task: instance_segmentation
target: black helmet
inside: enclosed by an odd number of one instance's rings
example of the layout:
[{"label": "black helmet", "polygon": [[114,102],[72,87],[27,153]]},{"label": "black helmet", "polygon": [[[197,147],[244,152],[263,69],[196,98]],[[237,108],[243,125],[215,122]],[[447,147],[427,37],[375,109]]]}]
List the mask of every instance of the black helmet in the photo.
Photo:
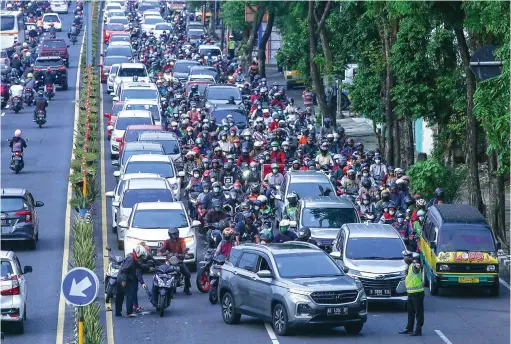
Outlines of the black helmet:
[{"label": "black helmet", "polygon": [[381,194],[381,198],[384,202],[388,202],[390,199],[390,192],[387,191],[383,191]]},{"label": "black helmet", "polygon": [[396,217],[399,218],[405,218],[405,214],[404,213],[399,211],[398,213],[397,211]]},{"label": "black helmet", "polygon": [[171,227],[170,229],[169,227],[168,233],[169,237],[173,240],[177,240],[179,237],[179,231],[177,227]]},{"label": "black helmet", "polygon": [[444,196],[444,190],[441,188],[437,188],[434,193],[434,195],[437,199],[441,199],[442,200]]},{"label": "black helmet", "polygon": [[301,241],[307,241],[310,239],[311,235],[311,231],[309,227],[301,227],[298,231],[298,239]]},{"label": "black helmet", "polygon": [[365,178],[363,178],[361,182],[361,184],[364,188],[368,189],[370,188],[372,184],[370,180],[371,179]]},{"label": "black helmet", "polygon": [[413,204],[415,203],[415,199],[413,197],[407,196],[406,196],[404,200],[405,203],[407,207],[408,207]]},{"label": "black helmet", "polygon": [[214,211],[220,211],[221,209],[222,204],[220,200],[216,199],[214,199],[212,203],[212,204]]}]

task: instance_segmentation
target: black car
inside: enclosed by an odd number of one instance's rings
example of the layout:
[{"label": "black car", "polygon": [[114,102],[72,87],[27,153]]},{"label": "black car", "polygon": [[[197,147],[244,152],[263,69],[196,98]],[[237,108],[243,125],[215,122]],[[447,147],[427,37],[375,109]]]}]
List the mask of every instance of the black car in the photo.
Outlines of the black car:
[{"label": "black car", "polygon": [[183,82],[187,80],[190,72],[190,68],[193,66],[197,66],[201,64],[198,61],[194,60],[178,60],[175,64],[173,70],[173,77],[174,77]]},{"label": "black car", "polygon": [[226,119],[228,114],[232,115],[235,124],[240,131],[248,127],[248,122],[247,118],[243,109],[236,105],[230,105],[228,106],[216,106],[211,110],[210,115],[210,119],[215,118],[217,123],[221,123],[223,119]]},{"label": "black car", "polygon": [[40,201],[35,201],[32,195],[28,190],[19,188],[2,188],[1,193],[1,235],[1,241],[28,241],[30,249],[35,249],[38,238],[38,218],[36,208],[45,205]]},{"label": "black car", "polygon": [[[214,108],[226,107],[230,107],[233,105],[242,105],[242,97],[239,88],[234,85],[211,85],[206,88],[204,95],[205,106],[210,110]],[[235,104],[229,104],[229,98],[233,96]]]},{"label": "black car", "polygon": [[45,72],[49,66],[56,75],[56,79],[55,84],[59,86],[64,90],[68,90],[68,71],[63,60],[60,56],[46,56],[42,57],[38,57],[34,64],[34,77],[38,80]]}]

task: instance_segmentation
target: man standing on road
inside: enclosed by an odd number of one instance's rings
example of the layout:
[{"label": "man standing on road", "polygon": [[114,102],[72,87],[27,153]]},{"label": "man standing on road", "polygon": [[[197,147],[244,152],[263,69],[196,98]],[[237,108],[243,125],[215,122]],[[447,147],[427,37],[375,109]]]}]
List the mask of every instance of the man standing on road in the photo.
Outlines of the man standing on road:
[{"label": "man standing on road", "polygon": [[[410,251],[403,251],[404,259],[408,266],[407,275],[405,279],[405,284],[408,296],[407,302],[408,320],[406,328],[398,333],[402,334],[409,334],[412,336],[422,336],[422,329],[424,321],[424,296],[425,298],[422,276],[422,268],[418,260],[419,255]],[[416,320],[415,332],[413,329],[415,320]]]},{"label": "man standing on road", "polygon": [[136,317],[136,315],[133,311],[133,303],[135,299],[134,295],[137,289],[137,285],[138,281],[145,290],[146,286],[143,280],[141,259],[147,254],[146,248],[141,245],[137,245],[131,253],[128,253],[119,270],[119,281],[117,286],[117,290],[115,304],[115,316],[122,316],[122,306],[124,298],[126,299],[126,307],[127,317]]},{"label": "man standing on road", "polygon": [[235,55],[235,51],[236,43],[233,35],[230,35],[229,38],[228,49],[229,57],[231,60],[234,59]]}]

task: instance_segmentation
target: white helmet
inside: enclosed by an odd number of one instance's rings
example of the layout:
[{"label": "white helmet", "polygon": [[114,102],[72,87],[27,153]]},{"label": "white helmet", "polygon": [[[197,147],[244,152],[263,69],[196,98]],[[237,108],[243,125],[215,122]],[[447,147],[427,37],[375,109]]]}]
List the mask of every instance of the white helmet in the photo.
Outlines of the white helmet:
[{"label": "white helmet", "polygon": [[14,136],[17,137],[21,137],[22,133],[23,132],[19,129],[16,129],[14,133]]},{"label": "white helmet", "polygon": [[258,196],[256,200],[261,202],[262,203],[266,203],[267,201],[267,197],[263,195],[259,195],[261,196]]},{"label": "white helmet", "polygon": [[254,147],[262,147],[262,142],[261,141],[258,141],[254,142]]},{"label": "white helmet", "polygon": [[141,245],[137,245],[134,249],[136,256],[140,258],[141,257],[147,255],[147,251],[145,247]]},{"label": "white helmet", "polygon": [[26,52],[26,57],[30,57],[31,56],[31,52]]}]

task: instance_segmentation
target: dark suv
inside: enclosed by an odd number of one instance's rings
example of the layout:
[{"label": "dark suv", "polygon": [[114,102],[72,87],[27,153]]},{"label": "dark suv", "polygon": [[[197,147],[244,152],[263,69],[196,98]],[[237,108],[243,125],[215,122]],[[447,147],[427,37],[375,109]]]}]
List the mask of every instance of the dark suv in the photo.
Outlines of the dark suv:
[{"label": "dark suv", "polygon": [[44,39],[41,44],[39,56],[60,56],[63,60],[66,67],[69,67],[69,56],[68,49],[69,45],[67,45],[64,39]]},{"label": "dark suv", "polygon": [[34,75],[36,79],[39,79],[47,69],[49,66],[52,71],[56,73],[56,80],[55,84],[60,86],[64,90],[68,90],[68,72],[64,62],[61,57],[57,56],[49,56],[45,57],[38,57],[34,64]]},{"label": "dark suv", "polygon": [[231,249],[229,260],[222,268],[220,277],[219,288],[223,321],[229,324],[238,323],[242,314],[259,318],[271,322],[274,330],[279,335],[287,335],[291,327],[307,325],[324,325],[334,327],[343,326],[348,333],[359,333],[367,319],[367,298],[361,282],[348,276],[330,256],[312,244],[300,242],[287,242],[289,243],[264,245],[244,244]]},{"label": "dark suv", "polygon": [[35,249],[38,238],[38,218],[36,208],[45,205],[40,201],[35,201],[33,197],[29,191],[25,189],[15,188],[1,188],[1,241],[28,241],[30,249]]}]

